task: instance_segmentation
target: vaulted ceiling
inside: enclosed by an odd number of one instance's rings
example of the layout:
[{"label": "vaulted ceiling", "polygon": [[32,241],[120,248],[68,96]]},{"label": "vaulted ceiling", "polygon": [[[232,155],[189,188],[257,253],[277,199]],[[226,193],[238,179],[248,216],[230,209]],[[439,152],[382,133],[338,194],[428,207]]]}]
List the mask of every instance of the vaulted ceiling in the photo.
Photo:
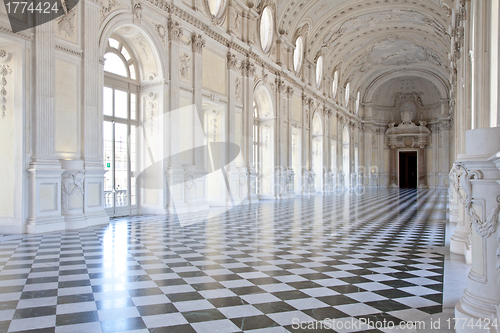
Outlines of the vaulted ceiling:
[{"label": "vaulted ceiling", "polygon": [[322,54],[325,58],[326,74],[332,77],[335,70],[339,70],[340,85],[344,87],[347,82],[351,82],[351,89],[356,90],[360,89],[364,95],[374,83],[389,75],[393,78],[399,76],[412,76],[421,77],[431,81],[443,91],[449,87],[450,65],[449,57],[451,38],[448,31],[452,17],[453,0],[278,0],[277,12],[278,33],[293,43],[299,34],[306,38],[305,58],[313,63]]}]

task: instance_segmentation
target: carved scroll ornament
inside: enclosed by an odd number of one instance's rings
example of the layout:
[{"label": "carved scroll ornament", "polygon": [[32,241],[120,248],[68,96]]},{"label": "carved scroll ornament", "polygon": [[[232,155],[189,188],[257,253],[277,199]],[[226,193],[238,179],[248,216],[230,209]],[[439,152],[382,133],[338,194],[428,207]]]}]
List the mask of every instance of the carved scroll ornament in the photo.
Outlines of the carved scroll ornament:
[{"label": "carved scroll ornament", "polygon": [[492,235],[496,231],[498,222],[498,216],[500,212],[500,195],[496,199],[496,205],[491,210],[485,220],[481,219],[473,207],[472,188],[472,180],[478,180],[483,179],[483,173],[479,170],[470,170],[462,163],[456,163],[457,169],[463,172],[459,179],[460,188],[457,192],[461,203],[465,206],[465,209],[470,219],[471,224],[475,229],[477,234],[484,239]]}]

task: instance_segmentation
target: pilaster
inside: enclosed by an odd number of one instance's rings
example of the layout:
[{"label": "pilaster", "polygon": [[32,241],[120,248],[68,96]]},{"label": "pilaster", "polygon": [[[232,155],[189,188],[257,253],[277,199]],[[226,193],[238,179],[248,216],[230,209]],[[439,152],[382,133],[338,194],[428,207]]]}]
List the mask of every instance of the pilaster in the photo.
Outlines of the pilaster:
[{"label": "pilaster", "polygon": [[[227,58],[228,96],[228,113],[226,119],[227,137],[229,142],[234,144],[227,145],[226,152],[229,156],[236,156],[236,136],[237,132],[241,133],[242,128],[236,128],[236,90],[237,70],[239,69],[237,57],[229,51]],[[249,204],[247,184],[249,184],[246,174],[245,162],[243,159],[243,151],[240,151],[239,156],[228,165],[226,167],[226,171],[232,198],[233,204]]]},{"label": "pilaster", "polygon": [[[109,219],[104,209],[104,198],[103,194],[104,184],[104,173],[102,142],[103,138],[102,105],[103,62],[100,64],[99,44],[95,41],[99,40],[99,25],[100,9],[98,1],[86,0],[84,4],[84,23],[83,46],[84,50],[83,55],[83,137],[82,143],[83,163],[80,173],[84,175],[84,205],[83,209],[87,226],[108,223]],[[75,170],[70,167],[64,174],[74,174]],[[70,217],[67,221],[74,224],[74,217]],[[73,166],[79,165],[78,160]]]},{"label": "pilaster", "polygon": [[35,103],[33,125],[33,155],[28,171],[29,197],[29,213],[26,225],[26,232],[31,233],[46,232],[65,229],[64,218],[61,214],[61,175],[63,171],[55,153],[55,41],[54,20],[35,27]]},{"label": "pilaster", "polygon": [[182,26],[171,18],[168,23],[169,57],[169,94],[167,118],[168,126],[166,131],[164,131],[165,139],[168,144],[167,154],[168,158],[166,162],[165,169],[166,175],[164,188],[167,189],[165,208],[169,214],[187,212],[187,207],[185,203],[184,192],[185,170],[181,165],[179,159],[179,150],[180,122],[178,110],[180,105],[180,72],[178,69],[178,62],[180,58],[180,39],[183,33]]},{"label": "pilaster", "polygon": [[242,121],[243,131],[242,140],[243,144],[242,149],[243,157],[245,164],[239,174],[245,173],[247,193],[247,199],[250,204],[256,203],[259,201],[257,193],[257,173],[255,161],[253,161],[253,129],[254,117],[253,113],[254,91],[254,84],[255,66],[248,60],[241,62],[241,71],[243,75],[243,100]]}]

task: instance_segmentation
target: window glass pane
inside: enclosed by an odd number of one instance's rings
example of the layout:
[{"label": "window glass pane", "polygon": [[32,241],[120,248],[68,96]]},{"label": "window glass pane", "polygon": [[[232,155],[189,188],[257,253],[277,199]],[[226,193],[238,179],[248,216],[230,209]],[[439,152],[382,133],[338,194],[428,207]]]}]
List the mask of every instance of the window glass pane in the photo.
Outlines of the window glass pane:
[{"label": "window glass pane", "polygon": [[104,187],[105,203],[105,207],[112,207],[114,199],[113,186],[113,170],[114,166],[113,149],[113,126],[112,122],[104,121],[103,126],[103,148],[104,168],[106,172],[104,176]]},{"label": "window glass pane", "polygon": [[122,207],[128,205],[128,157],[127,149],[128,145],[127,138],[128,140],[127,125],[125,124],[115,123],[115,203],[116,207]]},{"label": "window glass pane", "polygon": [[130,111],[131,115],[131,119],[135,120],[136,118],[136,94],[131,94],[130,97],[131,101],[130,102],[130,106],[131,110]]},{"label": "window glass pane", "polygon": [[270,50],[274,31],[273,30],[273,19],[271,9],[267,6],[263,11],[261,19],[260,28],[261,46],[264,52],[268,52]]},{"label": "window glass pane", "polygon": [[318,87],[319,88],[322,82],[323,70],[323,56],[320,56],[317,61],[316,74],[316,83]]},{"label": "window glass pane", "polygon": [[130,60],[131,57],[125,47],[123,47],[121,51],[122,54],[127,61]]},{"label": "window glass pane", "polygon": [[215,16],[215,17],[219,18],[221,17],[224,10],[224,0],[208,0],[208,4],[211,15]]},{"label": "window glass pane", "polygon": [[347,83],[345,90],[345,106],[347,107],[349,103],[350,93],[350,83]]},{"label": "window glass pane", "polygon": [[131,64],[129,68],[130,70],[130,78],[134,80],[136,79],[135,67],[132,63],[132,66]]},{"label": "window glass pane", "polygon": [[115,90],[115,117],[124,118],[128,118],[128,96],[127,92],[118,90]]},{"label": "window glass pane", "polygon": [[127,77],[128,77],[127,68],[126,68],[124,63],[121,58],[117,55],[113,53],[106,53],[105,56],[105,61],[104,70],[111,73],[122,76]]},{"label": "window glass pane", "polygon": [[358,91],[356,99],[356,114],[359,110],[360,102],[360,92]]},{"label": "window glass pane", "polygon": [[131,205],[135,205],[136,203],[136,162],[137,164],[136,157],[136,128],[135,126],[131,126],[130,140],[129,144],[130,154],[130,160],[131,190],[130,194],[131,200]]},{"label": "window glass pane", "polygon": [[116,40],[112,38],[109,38],[109,43],[110,47],[117,49],[118,49],[119,45],[119,41]]},{"label": "window glass pane", "polygon": [[303,56],[303,41],[302,37],[298,37],[296,41],[296,47],[294,51],[294,68],[295,72],[299,73],[302,64]]},{"label": "window glass pane", "polygon": [[107,116],[112,116],[113,114],[113,92],[112,88],[106,87],[104,87],[103,94],[103,114]]},{"label": "window glass pane", "polygon": [[333,98],[335,98],[337,93],[338,87],[338,72],[336,71],[334,75],[333,82],[332,90],[333,94]]}]

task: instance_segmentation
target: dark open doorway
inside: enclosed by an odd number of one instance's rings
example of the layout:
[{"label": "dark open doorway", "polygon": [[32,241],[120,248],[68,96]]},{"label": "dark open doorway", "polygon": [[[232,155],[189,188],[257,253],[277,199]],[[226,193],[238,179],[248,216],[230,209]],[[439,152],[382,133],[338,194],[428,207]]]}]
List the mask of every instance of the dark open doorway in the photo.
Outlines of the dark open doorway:
[{"label": "dark open doorway", "polygon": [[417,152],[399,152],[399,172],[400,188],[417,188]]}]

